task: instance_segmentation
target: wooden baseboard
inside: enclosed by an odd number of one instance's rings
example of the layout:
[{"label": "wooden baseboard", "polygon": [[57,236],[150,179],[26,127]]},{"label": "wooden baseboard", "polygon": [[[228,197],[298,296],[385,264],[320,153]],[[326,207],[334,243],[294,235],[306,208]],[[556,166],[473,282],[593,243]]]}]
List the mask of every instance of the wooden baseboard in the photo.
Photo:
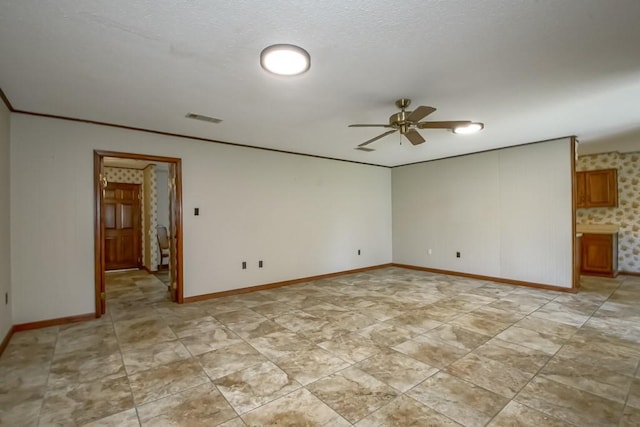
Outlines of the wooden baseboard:
[{"label": "wooden baseboard", "polygon": [[425,267],[393,263],[392,266],[397,267],[440,274],[442,274],[470,278],[480,280],[484,280],[514,285],[535,288],[539,289],[557,291],[571,293],[576,293],[579,291],[575,288],[567,288],[558,286],[548,285],[531,282],[521,281],[481,275],[453,271],[436,269]]},{"label": "wooden baseboard", "polygon": [[379,265],[344,271],[319,275],[284,281],[230,290],[188,297],[184,297],[184,303],[189,303],[239,294],[249,293],[264,290],[272,289],[280,287],[302,283],[312,281],[330,278],[374,270],[392,266],[392,263]]},{"label": "wooden baseboard", "polygon": [[95,319],[96,317],[95,313],[88,313],[84,314],[59,318],[44,320],[40,321],[17,324],[13,326],[13,332],[17,332],[54,326],[85,321]]},{"label": "wooden baseboard", "polygon": [[9,343],[10,340],[14,333],[14,326],[11,326],[7,332],[6,336],[4,338],[0,344],[0,356],[1,356]]},{"label": "wooden baseboard", "polygon": [[619,275],[636,276],[640,276],[640,272],[633,272],[623,271],[619,271],[618,273]]}]

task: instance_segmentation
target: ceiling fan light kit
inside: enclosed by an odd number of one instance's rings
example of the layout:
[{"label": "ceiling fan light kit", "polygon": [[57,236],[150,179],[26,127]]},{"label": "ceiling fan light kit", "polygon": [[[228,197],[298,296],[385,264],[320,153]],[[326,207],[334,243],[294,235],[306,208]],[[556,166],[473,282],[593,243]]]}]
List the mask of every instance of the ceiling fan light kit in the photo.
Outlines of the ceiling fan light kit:
[{"label": "ceiling fan light kit", "polygon": [[298,75],[308,71],[310,67],[310,56],[308,52],[301,47],[289,44],[274,44],[263,49],[260,55],[260,65],[267,71],[277,75],[290,76]]},{"label": "ceiling fan light kit", "polygon": [[474,133],[483,129],[485,124],[468,120],[448,121],[419,121],[437,110],[436,108],[427,106],[420,106],[412,111],[406,111],[412,101],[406,98],[402,98],[396,101],[396,105],[401,111],[390,116],[388,124],[352,124],[348,127],[376,127],[391,128],[392,130],[387,131],[358,145],[356,149],[363,151],[375,151],[372,149],[363,150],[364,147],[386,136],[398,131],[414,145],[422,144],[426,141],[416,129],[447,129],[457,134],[467,134]]},{"label": "ceiling fan light kit", "polygon": [[452,129],[452,132],[456,134],[470,134],[478,132],[484,128],[484,123],[475,122],[467,125],[461,126],[456,127]]}]

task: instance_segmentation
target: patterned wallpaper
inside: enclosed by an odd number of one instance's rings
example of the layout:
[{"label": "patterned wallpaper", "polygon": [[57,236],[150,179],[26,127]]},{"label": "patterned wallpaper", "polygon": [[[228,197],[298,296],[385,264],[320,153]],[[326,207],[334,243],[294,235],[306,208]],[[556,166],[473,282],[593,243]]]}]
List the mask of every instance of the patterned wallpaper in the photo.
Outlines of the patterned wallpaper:
[{"label": "patterned wallpaper", "polygon": [[143,184],[143,171],[136,169],[121,168],[111,167],[105,167],[104,169],[105,175],[108,181],[113,182],[139,184]]},{"label": "patterned wallpaper", "polygon": [[618,257],[619,271],[640,273],[640,250],[638,246],[640,242],[640,152],[624,153],[612,152],[606,153],[580,156],[576,165],[577,171],[613,168],[618,168],[618,208],[582,208],[576,210],[576,219],[578,224],[615,224],[619,225]]},{"label": "patterned wallpaper", "polygon": [[155,174],[155,165],[150,165],[144,170],[124,168],[105,167],[104,170],[107,181],[114,182],[138,184],[142,185],[143,202],[141,208],[142,225],[141,235],[143,262],[144,266],[152,271],[157,270],[158,258],[156,233],[157,219],[157,187]]},{"label": "patterned wallpaper", "polygon": [[148,205],[148,213],[147,218],[149,226],[149,233],[148,233],[150,241],[148,257],[151,268],[149,269],[153,271],[157,270],[159,260],[158,257],[159,256],[157,239],[157,210],[158,212],[157,193],[156,166],[154,165],[150,165],[144,169],[144,176],[145,194]]}]

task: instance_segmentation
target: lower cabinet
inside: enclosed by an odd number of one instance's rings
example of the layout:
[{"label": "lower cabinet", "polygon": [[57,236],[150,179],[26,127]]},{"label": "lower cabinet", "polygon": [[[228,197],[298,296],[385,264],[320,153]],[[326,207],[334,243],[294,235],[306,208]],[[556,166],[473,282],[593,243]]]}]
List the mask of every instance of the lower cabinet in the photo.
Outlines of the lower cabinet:
[{"label": "lower cabinet", "polygon": [[584,233],[582,237],[581,246],[581,274],[614,277],[618,274],[617,255],[617,243],[618,237],[617,233],[607,234],[594,234]]}]

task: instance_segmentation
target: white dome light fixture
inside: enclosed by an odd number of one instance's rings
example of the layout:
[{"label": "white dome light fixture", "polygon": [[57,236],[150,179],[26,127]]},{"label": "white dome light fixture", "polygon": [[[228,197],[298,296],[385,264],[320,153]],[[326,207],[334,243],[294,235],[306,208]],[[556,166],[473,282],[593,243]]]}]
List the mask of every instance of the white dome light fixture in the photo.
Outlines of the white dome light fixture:
[{"label": "white dome light fixture", "polygon": [[470,134],[478,132],[484,128],[484,124],[483,123],[475,122],[476,123],[471,123],[467,125],[457,127],[452,130],[454,134]]},{"label": "white dome light fixture", "polygon": [[309,70],[310,66],[310,56],[308,52],[302,48],[291,44],[276,44],[263,49],[260,55],[260,62],[262,67],[266,70],[274,74],[286,76],[292,76],[302,74]]}]

